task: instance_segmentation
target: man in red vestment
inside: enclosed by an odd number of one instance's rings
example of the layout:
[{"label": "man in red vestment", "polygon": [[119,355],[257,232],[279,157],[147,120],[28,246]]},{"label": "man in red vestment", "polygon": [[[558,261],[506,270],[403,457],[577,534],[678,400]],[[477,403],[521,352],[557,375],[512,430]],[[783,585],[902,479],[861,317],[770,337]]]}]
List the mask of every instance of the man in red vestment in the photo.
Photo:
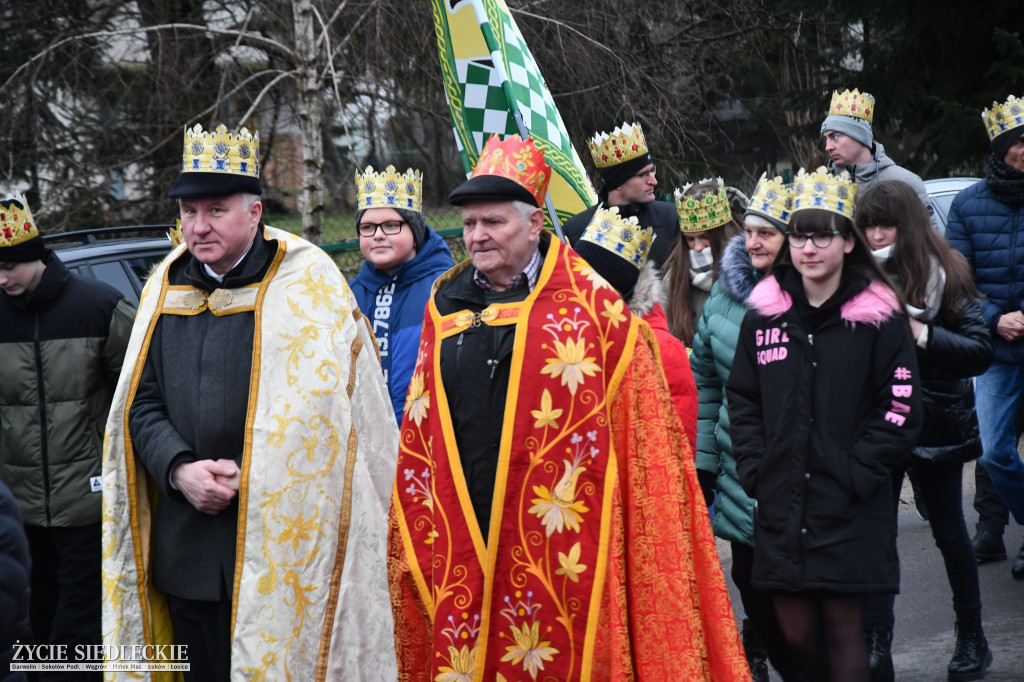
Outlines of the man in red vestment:
[{"label": "man in red vestment", "polygon": [[417,362],[405,406],[389,536],[389,571],[400,679],[451,682],[475,680],[749,680],[749,675],[694,467],[692,452],[657,362],[656,342],[648,325],[632,315],[616,291],[573,251],[543,232],[543,200],[551,170],[533,142],[490,138],[471,177],[448,197],[463,210],[464,239],[471,259],[438,278],[427,309]]}]

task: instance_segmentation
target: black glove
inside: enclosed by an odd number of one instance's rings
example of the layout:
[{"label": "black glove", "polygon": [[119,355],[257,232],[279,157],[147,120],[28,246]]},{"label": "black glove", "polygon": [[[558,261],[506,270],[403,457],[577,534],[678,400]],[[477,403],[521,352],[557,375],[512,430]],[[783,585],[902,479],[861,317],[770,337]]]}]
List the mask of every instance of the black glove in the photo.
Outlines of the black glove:
[{"label": "black glove", "polygon": [[702,491],[706,506],[711,506],[715,498],[716,484],[716,475],[705,470],[697,469],[697,474],[701,490]]}]

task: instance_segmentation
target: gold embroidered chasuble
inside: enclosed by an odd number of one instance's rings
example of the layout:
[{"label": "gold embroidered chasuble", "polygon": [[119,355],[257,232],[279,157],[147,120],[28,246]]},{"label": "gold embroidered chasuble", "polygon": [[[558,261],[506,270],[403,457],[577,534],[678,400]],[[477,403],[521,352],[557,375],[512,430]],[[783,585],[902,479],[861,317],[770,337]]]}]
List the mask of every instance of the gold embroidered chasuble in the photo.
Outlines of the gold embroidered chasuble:
[{"label": "gold embroidered chasuble", "polygon": [[[244,453],[241,468],[232,626],[232,680],[335,680],[394,679],[396,672],[386,578],[386,521],[398,444],[394,421],[381,418],[392,410],[370,330],[336,265],[321,249],[286,232],[266,226],[265,238],[278,243],[277,255],[262,282],[248,287],[210,292],[167,284],[169,264],[187,254],[181,245],[158,267],[145,288],[107,425],[103,466],[103,625],[104,645],[172,644],[174,639],[163,595],[151,585],[150,530],[157,489],[133,451],[128,414],[157,320],[162,315],[193,315],[208,308],[217,316],[252,310],[256,324]],[[138,673],[108,673],[108,679],[138,679]],[[174,673],[150,673],[153,679],[174,679]]]},{"label": "gold embroidered chasuble", "polygon": [[[472,680],[745,680],[749,675],[693,463],[693,454],[670,398],[651,329],[629,313],[621,298],[574,252],[552,239],[536,287],[525,301],[441,316],[432,297],[424,324],[418,361],[407,398],[391,512],[389,572],[401,680],[460,682]],[[440,369],[440,347],[444,340],[478,324],[515,325],[515,338],[487,545],[476,521],[459,458]],[[465,267],[464,263],[437,280],[435,292]]]}]

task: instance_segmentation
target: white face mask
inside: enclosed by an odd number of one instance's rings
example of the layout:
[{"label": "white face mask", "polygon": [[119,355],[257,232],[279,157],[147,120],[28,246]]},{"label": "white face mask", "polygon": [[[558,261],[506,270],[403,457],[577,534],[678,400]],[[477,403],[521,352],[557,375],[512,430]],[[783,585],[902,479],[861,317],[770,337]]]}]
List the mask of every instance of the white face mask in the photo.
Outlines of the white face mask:
[{"label": "white face mask", "polygon": [[690,269],[691,285],[705,291],[710,291],[713,283],[713,266],[714,262],[713,255],[711,248],[706,248],[701,251],[690,250]]}]

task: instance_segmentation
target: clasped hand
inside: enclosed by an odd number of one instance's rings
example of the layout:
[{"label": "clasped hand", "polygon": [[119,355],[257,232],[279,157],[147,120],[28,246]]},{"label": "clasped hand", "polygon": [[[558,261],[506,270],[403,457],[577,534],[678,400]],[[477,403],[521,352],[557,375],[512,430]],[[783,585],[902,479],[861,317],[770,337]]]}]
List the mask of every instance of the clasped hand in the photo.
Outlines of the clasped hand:
[{"label": "clasped hand", "polygon": [[238,492],[239,486],[240,471],[234,460],[227,459],[201,460],[183,463],[175,467],[171,475],[171,480],[175,486],[197,510],[210,515],[216,515],[225,509]]}]

